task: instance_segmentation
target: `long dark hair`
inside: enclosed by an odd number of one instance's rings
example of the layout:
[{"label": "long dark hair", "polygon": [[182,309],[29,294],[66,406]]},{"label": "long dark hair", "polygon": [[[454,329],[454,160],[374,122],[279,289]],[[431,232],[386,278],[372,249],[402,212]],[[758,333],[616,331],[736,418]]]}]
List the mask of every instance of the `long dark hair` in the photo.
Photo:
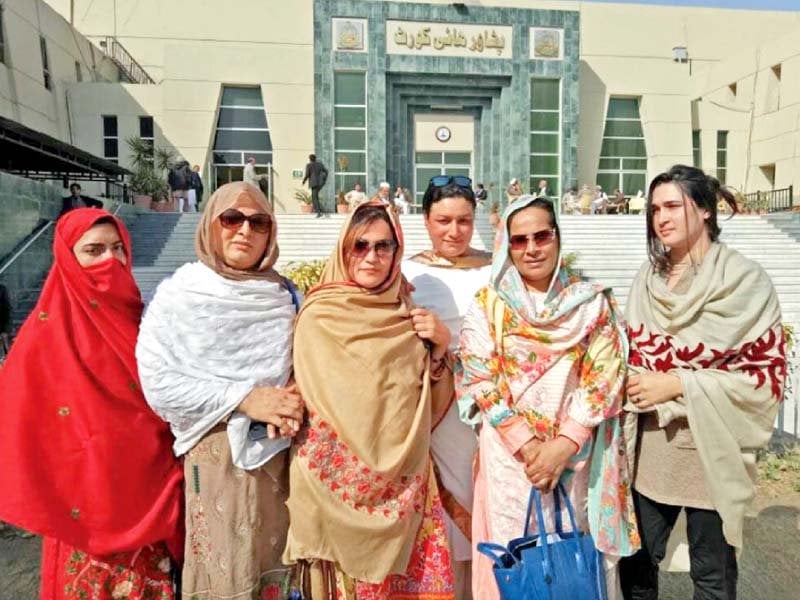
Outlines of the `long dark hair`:
[{"label": "long dark hair", "polygon": [[[669,251],[658,238],[653,223],[653,193],[658,186],[668,183],[674,183],[680,188],[684,196],[690,198],[698,209],[708,211],[710,216],[704,222],[712,242],[717,241],[721,232],[717,219],[717,201],[722,198],[731,208],[734,214],[738,212],[737,206],[732,192],[721,185],[717,179],[704,173],[701,169],[679,164],[656,176],[649,184],[646,210],[648,255],[651,263],[658,273],[663,275],[667,273],[671,265]],[[688,214],[684,206],[685,218],[688,226]]]}]

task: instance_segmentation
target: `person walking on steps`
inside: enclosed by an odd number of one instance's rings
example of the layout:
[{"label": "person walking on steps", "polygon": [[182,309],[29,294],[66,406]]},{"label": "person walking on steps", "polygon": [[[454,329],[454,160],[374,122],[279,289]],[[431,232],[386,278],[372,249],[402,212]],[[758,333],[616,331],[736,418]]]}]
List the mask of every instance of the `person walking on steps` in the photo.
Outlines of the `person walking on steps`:
[{"label": "person walking on steps", "polygon": [[305,173],[302,183],[304,186],[307,181],[311,190],[313,208],[316,213],[317,219],[323,214],[319,200],[319,193],[321,189],[325,184],[328,176],[328,171],[322,162],[317,160],[315,154],[309,154],[309,162],[306,166]]}]

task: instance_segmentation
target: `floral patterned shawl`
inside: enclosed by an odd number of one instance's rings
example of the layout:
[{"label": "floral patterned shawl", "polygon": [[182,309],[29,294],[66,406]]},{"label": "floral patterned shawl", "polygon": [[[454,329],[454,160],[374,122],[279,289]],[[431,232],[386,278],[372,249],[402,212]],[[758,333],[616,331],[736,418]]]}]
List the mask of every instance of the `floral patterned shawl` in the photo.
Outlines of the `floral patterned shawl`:
[{"label": "floral patterned shawl", "polygon": [[[669,290],[665,279],[647,262],[635,278],[626,311],[631,345],[630,366],[633,371],[647,370],[673,373],[680,377],[684,394],[677,399],[657,405],[658,425],[663,427],[677,417],[687,418],[705,475],[710,497],[723,522],[723,532],[729,544],[741,549],[744,512],[755,494],[755,450],[769,441],[782,393],[786,371],[785,349],[779,302],[770,278],[759,265],[721,243],[714,243],[706,254],[687,292],[680,295]],[[629,443],[635,442],[635,419],[629,419],[626,425]],[[635,406],[628,404],[626,410],[636,411]]]},{"label": "floral patterned shawl", "polygon": [[[300,433],[290,471],[290,496],[288,502],[291,522],[283,561],[320,560],[333,562],[350,577],[370,583],[381,583],[389,574],[406,572],[422,517],[430,487],[430,434],[433,420],[432,405],[439,385],[431,386],[428,350],[415,332],[409,314],[409,286],[399,270],[403,247],[402,230],[389,211],[399,243],[391,275],[378,289],[368,290],[348,280],[342,241],[357,210],[343,225],[339,241],[323,272],[320,285],[310,291],[296,320],[294,363],[296,381],[308,408],[308,424]],[[452,398],[452,379],[442,395],[445,403]],[[382,204],[372,201],[360,207]]]},{"label": "floral patterned shawl", "polygon": [[[536,198],[527,194],[515,200],[505,209],[498,234],[499,244],[494,257],[491,284],[477,293],[477,303],[485,307],[490,328],[495,329],[496,301],[503,305],[502,319],[503,339],[500,347],[495,346],[496,358],[490,365],[479,364],[471,357],[462,355],[465,367],[458,375],[459,404],[463,415],[468,414],[475,403],[481,407],[489,422],[497,428],[507,427],[515,421],[525,421],[534,436],[547,440],[558,435],[561,424],[538,415],[515,414],[515,402],[508,383],[510,377],[524,377],[531,384],[562,359],[574,352],[589,339],[589,346],[581,364],[579,387],[586,396],[588,412],[583,420],[596,425],[593,437],[573,460],[573,467],[578,468],[583,461],[589,461],[590,477],[588,500],[589,525],[596,544],[601,551],[618,556],[628,556],[638,549],[639,540],[630,492],[630,482],[620,419],[627,348],[623,325],[610,289],[583,281],[568,271],[560,257],[543,305],[536,307],[508,253],[508,221],[511,215],[531,204]],[[597,372],[600,366],[591,358],[601,352],[614,354],[614,362],[623,366],[607,374],[612,379],[601,382]],[[527,347],[531,363],[523,366],[507,350],[511,345]],[[485,377],[492,383],[484,388],[471,384],[469,372]],[[576,312],[584,313],[580,319],[572,319]]]}]

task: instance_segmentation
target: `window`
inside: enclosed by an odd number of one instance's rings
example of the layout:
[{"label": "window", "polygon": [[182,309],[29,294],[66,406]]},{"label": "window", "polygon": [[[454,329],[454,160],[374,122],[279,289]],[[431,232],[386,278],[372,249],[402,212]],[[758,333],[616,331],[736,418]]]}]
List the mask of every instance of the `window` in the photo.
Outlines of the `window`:
[{"label": "window", "polygon": [[361,183],[364,190],[368,190],[367,175],[366,130],[367,125],[366,74],[362,72],[337,72],[334,76],[334,144],[335,166],[334,170],[336,191],[346,191],[353,189],[354,183]]},{"label": "window", "polygon": [[612,98],[609,101],[598,168],[597,182],[609,195],[618,189],[627,195],[632,195],[641,190],[646,190],[647,159],[646,146],[640,119],[639,102],[637,98]]},{"label": "window", "polygon": [[144,141],[148,143],[150,147],[149,158],[151,162],[153,160],[154,138],[154,122],[152,116],[139,116],[139,137]]},{"label": "window", "polygon": [[[260,174],[268,173],[268,167],[272,162],[272,144],[260,87],[223,86],[215,136],[213,155],[216,188],[231,181],[242,180],[244,166],[248,158],[252,156],[256,159],[256,172]],[[152,134],[152,118],[150,118],[150,130]]]},{"label": "window", "polygon": [[782,68],[780,64],[771,67],[766,74],[767,79],[766,94],[764,106],[764,112],[773,112],[779,110],[780,106]]},{"label": "window", "polygon": [[728,131],[717,131],[717,178],[721,184],[726,184],[727,160],[727,149]]},{"label": "window", "polygon": [[764,186],[770,190],[774,190],[775,182],[775,171],[776,167],[774,163],[771,164],[761,165],[760,164],[759,168],[764,180]]},{"label": "window", "polygon": [[535,78],[531,80],[530,139],[530,191],[535,194],[541,179],[547,180],[547,188],[551,196],[560,197],[561,129],[561,81],[557,79],[545,79]]},{"label": "window", "polygon": [[81,82],[83,81],[81,65],[78,61],[75,61],[75,70],[76,80],[77,82]]},{"label": "window", "polygon": [[0,4],[0,63],[5,63],[5,49],[4,26],[4,17],[3,12],[4,8],[2,4]]},{"label": "window", "polygon": [[43,74],[44,85],[46,89],[51,90],[51,76],[48,57],[47,46],[45,38],[42,36],[40,36],[40,46]]},{"label": "window", "polygon": [[449,152],[433,151],[431,152],[415,152],[415,203],[421,206],[423,196],[432,177],[445,174],[452,176],[463,175],[471,178],[472,153],[468,152]]},{"label": "window", "polygon": [[702,157],[701,150],[700,131],[695,129],[692,133],[693,166],[697,168],[701,168],[701,161]]},{"label": "window", "polygon": [[106,115],[102,117],[103,127],[104,157],[108,160],[118,164],[118,152],[119,148],[118,139],[118,129],[117,116],[113,115]]}]

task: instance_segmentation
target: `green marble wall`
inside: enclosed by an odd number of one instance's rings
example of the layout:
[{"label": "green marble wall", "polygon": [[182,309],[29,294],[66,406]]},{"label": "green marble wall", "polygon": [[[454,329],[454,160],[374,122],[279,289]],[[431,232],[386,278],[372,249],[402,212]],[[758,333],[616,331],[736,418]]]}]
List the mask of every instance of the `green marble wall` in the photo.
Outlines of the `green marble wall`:
[{"label": "green marble wall", "polygon": [[[369,193],[373,192],[380,181],[400,182],[410,187],[413,181],[413,114],[417,111],[429,111],[431,104],[459,104],[476,119],[475,178],[494,188],[491,198],[498,199],[512,176],[528,182],[530,145],[529,136],[530,83],[532,76],[562,78],[562,121],[561,188],[566,189],[577,179],[579,36],[579,12],[569,11],[467,6],[467,12],[459,12],[455,6],[358,0],[314,0],[315,152],[328,165],[334,165],[333,130],[333,75],[335,70],[361,70],[367,73],[368,132],[367,139]],[[504,25],[513,27],[513,55],[509,60],[465,57],[386,55],[386,19],[466,24]],[[368,53],[332,51],[332,21],[334,17],[367,19]],[[530,60],[529,29],[534,26],[563,28],[564,59],[559,61]],[[326,198],[327,209],[332,210],[333,198]]]}]

